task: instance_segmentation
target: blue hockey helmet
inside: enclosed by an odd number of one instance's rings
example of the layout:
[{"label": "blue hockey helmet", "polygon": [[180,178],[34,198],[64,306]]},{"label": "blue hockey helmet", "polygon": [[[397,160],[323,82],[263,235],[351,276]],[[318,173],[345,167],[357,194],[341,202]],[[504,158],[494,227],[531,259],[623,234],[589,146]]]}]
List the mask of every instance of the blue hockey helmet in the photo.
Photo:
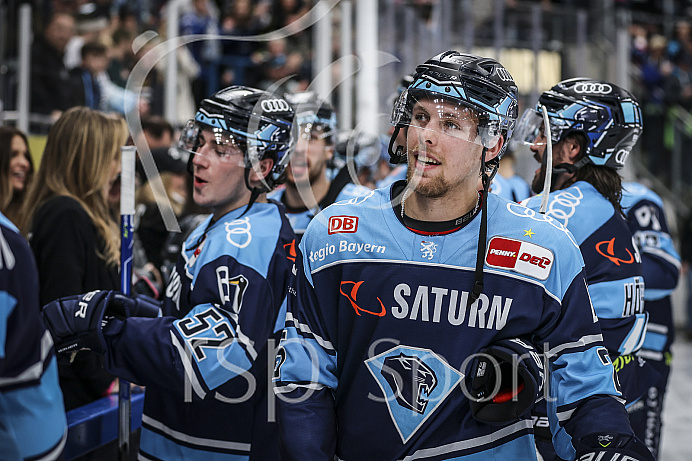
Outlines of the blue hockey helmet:
[{"label": "blue hockey helmet", "polygon": [[332,105],[326,101],[322,100],[315,92],[309,91],[308,92],[288,93],[284,95],[284,99],[289,103],[295,112],[299,135],[314,138],[325,139],[327,143],[332,144],[337,131],[337,120],[336,113]]},{"label": "blue hockey helmet", "polygon": [[536,106],[525,111],[516,129],[515,141],[535,146],[544,125],[540,107],[545,106],[553,144],[557,143],[571,133],[578,132],[583,134],[588,141],[585,154],[574,166],[578,168],[587,163],[617,169],[623,168],[629,154],[642,132],[642,113],[638,102],[630,92],[610,82],[586,78],[573,78],[559,83],[549,90],[542,93]]},{"label": "blue hockey helmet", "polygon": [[[501,64],[493,59],[451,51],[446,51],[433,57],[417,67],[412,82],[401,94],[394,105],[390,122],[397,128],[407,127],[412,122],[412,111],[416,101],[425,99],[440,100],[457,105],[461,114],[470,110],[478,126],[477,141],[485,147],[492,147],[497,141],[498,136],[504,135],[505,142],[497,158],[503,155],[515,124],[518,114],[517,88],[511,75]],[[406,163],[406,154],[402,146],[394,147],[397,129],[390,142],[390,155],[393,163]]]},{"label": "blue hockey helmet", "polygon": [[274,164],[271,172],[265,179],[265,189],[269,190],[282,181],[294,147],[295,140],[293,123],[294,111],[285,99],[265,91],[243,86],[231,86],[220,91],[202,101],[194,119],[189,121],[181,132],[178,148],[191,154],[190,159],[196,154],[201,130],[210,128],[215,135],[217,146],[239,147],[243,153],[245,166],[248,170],[265,158],[274,159]]}]

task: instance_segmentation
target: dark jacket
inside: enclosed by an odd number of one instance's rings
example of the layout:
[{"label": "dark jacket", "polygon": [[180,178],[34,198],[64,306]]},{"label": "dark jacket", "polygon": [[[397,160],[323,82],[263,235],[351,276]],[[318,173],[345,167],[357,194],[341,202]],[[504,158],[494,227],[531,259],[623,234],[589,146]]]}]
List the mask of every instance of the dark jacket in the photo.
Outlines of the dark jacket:
[{"label": "dark jacket", "polygon": [[105,106],[103,99],[103,92],[97,76],[92,74],[87,70],[80,67],[76,67],[70,71],[71,87],[71,99],[75,105],[85,106],[95,110],[103,110]]},{"label": "dark jacket", "polygon": [[52,48],[41,35],[35,39],[31,52],[31,112],[43,114],[49,114],[55,110],[64,111],[75,105],[71,99],[72,87],[70,76],[63,62],[63,54]]},{"label": "dark jacket", "polygon": [[[104,260],[98,256],[97,251],[104,254],[104,243],[86,212],[76,200],[68,197],[55,197],[44,203],[37,211],[32,225],[30,245],[36,259],[39,275],[41,306],[61,297],[85,293],[96,289],[113,290],[119,289],[118,267],[108,266]],[[95,400],[105,395],[114,377],[102,369],[102,359],[100,355],[89,351],[80,351],[71,364],[66,356],[59,361],[60,384],[63,391],[66,410],[72,409]]]}]

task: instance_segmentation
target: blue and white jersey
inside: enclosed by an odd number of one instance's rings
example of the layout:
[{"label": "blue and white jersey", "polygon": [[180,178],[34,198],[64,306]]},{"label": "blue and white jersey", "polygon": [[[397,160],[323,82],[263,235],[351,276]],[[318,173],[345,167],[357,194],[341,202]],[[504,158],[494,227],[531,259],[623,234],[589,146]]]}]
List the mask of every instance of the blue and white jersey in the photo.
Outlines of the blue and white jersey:
[{"label": "blue and white jersey", "polygon": [[647,359],[660,361],[664,360],[664,354],[670,352],[670,346],[674,339],[674,328],[670,295],[677,285],[681,266],[680,257],[670,236],[661,198],[651,190],[638,183],[624,183],[621,205],[627,216],[629,226],[641,251],[644,278],[646,286],[644,295],[646,311],[650,314],[644,344],[639,354]]},{"label": "blue and white jersey", "polygon": [[104,332],[109,349],[106,355],[107,367],[113,373],[146,387],[140,450],[143,459],[170,460],[279,460],[277,426],[268,412],[267,397],[271,384],[269,370],[273,363],[278,336],[284,323],[287,291],[295,252],[295,237],[279,206],[273,203],[255,203],[246,214],[246,206],[233,210],[213,224],[210,216],[187,237],[167,288],[162,317],[156,319],[130,318],[123,322],[110,322]]},{"label": "blue and white jersey", "polygon": [[[609,201],[587,182],[580,181],[565,189],[551,193],[546,214],[569,229],[579,245],[584,260],[589,292],[603,332],[605,344],[612,356],[630,354],[640,349],[643,343],[647,320],[644,310],[644,282],[640,253],[624,218],[617,212]],[[521,203],[536,211],[540,208],[542,193]]]},{"label": "blue and white jersey", "polygon": [[[357,185],[352,183],[348,183],[336,194],[336,200],[330,200],[329,203],[321,203],[317,206],[311,209],[305,209],[298,211],[287,209],[286,215],[299,241],[311,220],[325,207],[333,203],[357,197],[368,193],[371,189],[361,185]],[[285,189],[282,189],[268,194],[268,198],[281,202]]]},{"label": "blue and white jersey", "polygon": [[406,179],[407,171],[407,164],[399,164],[394,167],[384,179],[377,181],[376,186],[378,188],[384,188],[388,187],[392,184],[397,181]]},{"label": "blue and white jersey", "polygon": [[537,459],[530,417],[495,427],[478,422],[471,415],[464,385],[466,368],[473,355],[497,340],[519,337],[528,338],[550,357],[551,425],[560,457],[573,459],[571,439],[596,431],[627,427],[627,417],[589,297],[579,247],[570,233],[559,222],[489,193],[487,249],[484,259],[484,289],[477,301],[469,302],[474,280],[481,216],[476,216],[455,232],[427,236],[407,229],[392,208],[390,188],[373,190],[366,196],[330,206],[311,222],[299,247],[295,289],[289,289],[289,307],[274,376],[283,444],[300,459],[332,459],[334,452],[339,460],[462,459]]},{"label": "blue and white jersey", "polygon": [[499,173],[495,175],[491,184],[491,192],[504,198],[511,201],[520,202],[530,197],[531,193],[530,189],[526,181],[518,175],[515,175],[510,178],[506,178]]},{"label": "blue and white jersey", "polygon": [[57,364],[52,337],[45,327],[40,313],[38,275],[32,252],[13,224],[0,212],[0,458],[10,460],[57,460],[62,453],[66,442],[67,428],[63,399],[58,380]]}]

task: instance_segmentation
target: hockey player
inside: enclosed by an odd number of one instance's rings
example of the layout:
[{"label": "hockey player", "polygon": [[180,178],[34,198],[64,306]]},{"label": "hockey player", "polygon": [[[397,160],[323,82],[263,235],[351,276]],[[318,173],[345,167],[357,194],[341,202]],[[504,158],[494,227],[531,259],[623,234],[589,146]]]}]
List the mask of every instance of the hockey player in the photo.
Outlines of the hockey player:
[{"label": "hockey player", "polygon": [[498,172],[493,179],[490,191],[512,201],[519,202],[528,198],[532,195],[529,184],[520,176],[514,170],[514,165],[516,161],[514,152],[509,150],[503,157],[499,167]]},{"label": "hockey player", "polygon": [[[635,460],[651,459],[647,451],[633,436],[586,287],[581,254],[570,233],[561,224],[487,191],[517,117],[516,87],[508,70],[492,59],[446,51],[417,67],[413,83],[398,99],[391,119],[396,128],[389,146],[393,160],[409,162],[407,179],[349,202],[330,205],[310,223],[300,245],[295,290],[289,290],[289,308],[274,375],[282,442],[295,460],[502,459],[536,459],[530,416],[524,408],[503,406],[507,400],[532,403],[543,379],[531,359],[515,365],[524,386],[510,386],[506,395],[504,381],[512,381],[516,374],[501,372],[507,362],[499,350],[519,346],[532,356],[531,342],[549,358],[547,398],[552,412],[551,426],[559,454],[566,459],[607,459],[625,452]],[[396,142],[399,132],[405,133],[405,146]],[[519,347],[504,357],[517,357]],[[480,175],[484,190],[476,190]]]},{"label": "hockey player", "polygon": [[58,381],[57,363],[52,340],[40,316],[38,274],[31,250],[14,225],[0,212],[0,458],[10,460],[40,459],[45,460],[60,459],[66,441],[67,429],[62,394]]},{"label": "hockey player", "polygon": [[669,376],[672,357],[671,346],[674,340],[674,327],[670,295],[677,285],[681,266],[680,257],[675,248],[669,232],[662,200],[657,194],[643,185],[635,182],[623,183],[623,191],[621,204],[629,225],[641,252],[645,287],[644,297],[646,311],[650,316],[643,345],[637,355],[642,357],[660,373],[660,380],[649,387],[642,399],[637,402],[628,409],[632,426],[635,432],[657,459],[660,451],[660,443],[663,405]]},{"label": "hockey player", "polygon": [[369,189],[352,183],[352,179],[346,166],[331,180],[327,177],[327,168],[334,155],[334,141],[337,123],[335,111],[329,103],[320,99],[314,92],[288,93],[284,98],[290,103],[296,114],[296,124],[298,128],[298,134],[295,151],[287,171],[285,188],[272,193],[269,197],[284,204],[287,210],[287,216],[299,240],[302,236],[310,220],[325,207],[335,202],[352,198],[367,193]]},{"label": "hockey player", "polygon": [[275,346],[270,340],[283,326],[291,261],[286,251],[294,245],[294,235],[278,204],[268,202],[265,193],[281,180],[293,148],[292,121],[294,114],[286,100],[260,90],[237,86],[224,89],[202,102],[197,114],[183,129],[178,147],[191,153],[190,165],[194,179],[193,197],[196,204],[210,208],[213,212],[187,239],[170,280],[160,318],[121,318],[140,308],[135,301],[105,292],[95,292],[72,299],[62,299],[46,306],[43,313],[61,351],[87,347],[104,352],[108,371],[146,388],[140,450],[142,459],[181,460],[279,460],[277,428],[268,409],[267,394],[271,385],[268,369],[273,362]]},{"label": "hockey player", "polygon": [[[582,78],[562,81],[541,95],[535,109],[527,109],[517,128],[516,138],[527,143],[541,165],[536,171],[532,184],[533,191],[542,194],[521,202],[537,213],[544,201],[546,215],[569,229],[580,249],[585,262],[585,273],[592,302],[603,333],[603,340],[613,362],[628,405],[637,400],[648,387],[647,380],[654,373],[632,354],[641,348],[646,330],[647,316],[643,309],[644,284],[640,254],[622,213],[620,202],[622,191],[621,178],[617,170],[623,167],[628,155],[641,133],[642,127],[640,106],[629,92],[609,82]],[[544,459],[554,459],[549,434],[545,422],[545,405],[538,405],[536,411],[537,420],[536,439]],[[545,131],[544,116],[548,119],[549,133]]]}]

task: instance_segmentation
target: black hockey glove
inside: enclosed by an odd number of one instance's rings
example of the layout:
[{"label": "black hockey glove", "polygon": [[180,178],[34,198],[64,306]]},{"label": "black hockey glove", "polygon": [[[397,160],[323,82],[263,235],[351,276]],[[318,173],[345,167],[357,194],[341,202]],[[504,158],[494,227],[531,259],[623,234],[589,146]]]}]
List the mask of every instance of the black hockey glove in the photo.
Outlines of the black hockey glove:
[{"label": "black hockey glove", "polygon": [[144,296],[128,297],[118,292],[98,290],[81,295],[61,298],[44,306],[42,312],[44,321],[54,340],[56,349],[60,353],[76,352],[81,349],[88,349],[103,353],[107,348],[102,334],[102,330],[109,320],[116,318],[124,319],[130,317],[157,317],[161,307],[154,299]]},{"label": "black hockey glove", "polygon": [[655,459],[646,446],[633,435],[622,434],[618,433],[594,433],[584,437],[575,445],[576,453],[575,461],[619,460],[622,461],[654,461]]},{"label": "black hockey glove", "polygon": [[467,369],[466,382],[471,411],[474,418],[481,422],[491,424],[502,424],[517,420],[531,409],[542,391],[544,379],[543,362],[533,346],[529,342],[516,338],[505,340],[501,340],[480,351],[472,361]]}]

